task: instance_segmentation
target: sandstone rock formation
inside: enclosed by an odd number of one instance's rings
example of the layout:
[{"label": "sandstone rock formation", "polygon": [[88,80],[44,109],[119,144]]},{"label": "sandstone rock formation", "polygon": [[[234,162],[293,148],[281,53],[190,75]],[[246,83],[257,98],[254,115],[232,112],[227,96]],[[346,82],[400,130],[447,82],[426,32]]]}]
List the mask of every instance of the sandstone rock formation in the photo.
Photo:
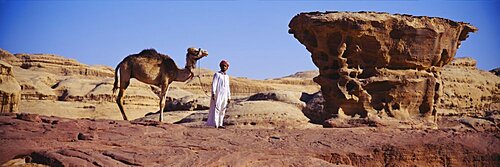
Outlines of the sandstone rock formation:
[{"label": "sandstone rock formation", "polygon": [[298,107],[294,105],[276,101],[270,101],[260,100],[258,101],[245,101],[237,103],[229,107],[226,113],[227,117],[224,121],[224,124],[228,126],[233,126],[243,128],[309,128],[309,120],[302,112]]},{"label": "sandstone rock formation", "polygon": [[251,101],[269,100],[282,102],[294,105],[301,109],[305,106],[305,102],[301,101],[300,98],[303,94],[301,92],[283,91],[268,91],[266,92],[260,92],[253,95],[249,96],[248,100]]},{"label": "sandstone rock formation", "polygon": [[13,55],[9,52],[0,48],[0,60],[7,61],[5,62],[12,63],[14,61],[15,61],[19,60]]},{"label": "sandstone rock formation", "polygon": [[[456,58],[441,69],[441,77],[443,81],[443,94],[440,99],[440,102],[437,106],[438,114],[443,116],[443,119],[449,119],[444,117],[449,116],[454,116],[461,117],[465,116],[490,118],[492,116],[498,116],[500,109],[500,91],[498,86],[500,85],[500,77],[483,70],[477,69],[476,62],[473,58],[465,57],[467,58]],[[324,119],[321,117],[324,107],[323,105],[324,101],[321,91],[313,94],[305,95],[306,98],[300,99],[308,104],[306,106],[303,110],[304,114],[310,118],[312,122],[322,124]]]},{"label": "sandstone rock formation", "polygon": [[442,84],[439,71],[441,67],[452,60],[461,42],[467,38],[469,32],[474,32],[478,29],[466,23],[440,18],[420,16],[400,15],[393,15],[385,13],[365,12],[354,13],[346,12],[313,12],[309,13],[302,13],[294,17],[289,24],[290,31],[312,54],[312,60],[319,69],[320,75],[313,79],[320,85],[325,101],[325,111],[321,117],[324,120],[341,113],[352,116],[358,115],[362,117],[384,113],[399,119],[407,119],[418,116],[428,117],[436,113],[435,107],[439,101],[442,89]]},{"label": "sandstone rock formation", "polygon": [[209,109],[210,105],[210,98],[208,97],[200,97],[196,95],[192,95],[190,96],[185,96],[181,98],[170,100],[165,109],[167,111],[185,111],[200,110],[204,110]]},{"label": "sandstone rock formation", "polygon": [[20,95],[21,88],[19,84],[13,75],[13,70],[11,65],[1,60],[0,61],[0,102],[1,106],[0,109],[0,113],[9,112],[17,112],[20,101],[21,93]]},{"label": "sandstone rock formation", "polygon": [[40,71],[47,72],[63,76],[72,76],[76,75],[92,77],[113,77],[114,75],[113,68],[108,67],[100,65],[94,66],[90,66],[80,63],[73,59],[69,59],[64,57],[51,54],[14,54],[12,58],[7,59],[13,66],[17,66],[25,69],[29,69],[35,71]]},{"label": "sandstone rock formation", "polygon": [[485,116],[486,116],[488,112],[500,111],[500,77],[497,76],[489,72],[480,70],[476,68],[476,60],[469,58],[456,58],[448,65],[444,66],[441,71],[443,83],[443,95],[438,106],[441,114],[445,115],[449,114],[454,115]]}]

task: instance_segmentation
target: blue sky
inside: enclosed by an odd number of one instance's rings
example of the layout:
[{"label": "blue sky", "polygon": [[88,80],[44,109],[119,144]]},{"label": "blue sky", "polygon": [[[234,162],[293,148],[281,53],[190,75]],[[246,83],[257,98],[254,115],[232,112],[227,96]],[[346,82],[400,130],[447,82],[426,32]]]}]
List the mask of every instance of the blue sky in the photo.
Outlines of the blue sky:
[{"label": "blue sky", "polygon": [[218,62],[222,59],[228,59],[231,65],[229,73],[235,76],[261,79],[281,77],[300,71],[317,69],[312,62],[309,52],[292,35],[288,34],[288,24],[292,17],[301,12],[318,11],[375,11],[441,17],[470,23],[479,28],[478,33],[472,33],[458,51],[456,57],[472,57],[477,60],[479,69],[489,70],[500,66],[498,49],[500,45],[499,20],[499,0],[470,1],[419,0],[397,1],[269,1],[99,1],[95,0],[85,1],[12,1],[0,0],[0,47],[12,53],[49,53],[75,59],[86,64],[102,64],[114,67],[127,55],[137,53],[146,48],[153,48],[172,57],[181,68],[185,65],[185,50],[189,47],[201,47],[209,51],[209,57],[201,60],[201,67],[218,70]]}]

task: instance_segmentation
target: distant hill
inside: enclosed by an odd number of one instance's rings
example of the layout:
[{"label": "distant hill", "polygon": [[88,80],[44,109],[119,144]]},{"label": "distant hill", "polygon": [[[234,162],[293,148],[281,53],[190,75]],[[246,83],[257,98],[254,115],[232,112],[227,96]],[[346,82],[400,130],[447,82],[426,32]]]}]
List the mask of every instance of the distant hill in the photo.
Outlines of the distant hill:
[{"label": "distant hill", "polygon": [[291,78],[298,78],[311,79],[319,75],[319,71],[317,70],[311,70],[309,71],[303,71],[297,72],[294,74],[279,78],[276,79]]}]

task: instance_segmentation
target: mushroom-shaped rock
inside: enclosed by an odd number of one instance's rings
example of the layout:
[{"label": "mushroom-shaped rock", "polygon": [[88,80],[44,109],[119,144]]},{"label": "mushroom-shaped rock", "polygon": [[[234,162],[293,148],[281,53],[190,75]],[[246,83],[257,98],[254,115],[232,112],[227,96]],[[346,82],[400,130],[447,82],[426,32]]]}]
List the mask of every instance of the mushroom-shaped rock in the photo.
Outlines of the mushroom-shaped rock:
[{"label": "mushroom-shaped rock", "polygon": [[378,114],[384,112],[391,116],[402,119],[417,116],[431,116],[436,113],[434,108],[439,101],[442,90],[442,82],[440,78],[440,68],[452,60],[461,42],[467,38],[469,32],[476,32],[477,28],[465,23],[442,18],[393,14],[372,12],[311,12],[298,14],[291,20],[289,33],[293,34],[312,54],[312,60],[319,69],[320,74],[313,80],[320,85],[325,101],[325,115],[331,115],[335,117],[341,109],[346,115],[365,117],[369,114]]}]

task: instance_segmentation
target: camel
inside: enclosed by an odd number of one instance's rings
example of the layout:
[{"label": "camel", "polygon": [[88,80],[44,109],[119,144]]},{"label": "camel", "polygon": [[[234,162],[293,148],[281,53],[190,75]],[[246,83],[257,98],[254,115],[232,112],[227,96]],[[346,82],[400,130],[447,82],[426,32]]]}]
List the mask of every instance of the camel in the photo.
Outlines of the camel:
[{"label": "camel", "polygon": [[[120,62],[115,69],[115,77],[113,91],[113,95],[119,87],[119,92],[116,101],[124,120],[128,120],[123,108],[123,99],[125,91],[129,85],[131,78],[136,78],[137,80],[150,85],[154,85],[160,88],[159,102],[160,114],[159,122],[163,122],[163,116],[164,100],[170,84],[175,81],[180,82],[184,82],[193,78],[194,75],[192,71],[195,67],[197,60],[209,55],[207,51],[200,48],[188,48],[186,56],[186,64],[184,69],[179,69],[174,60],[167,55],[161,54],[153,49],[146,49],[137,54],[129,55]],[[118,88],[118,69],[120,73],[119,86]]]}]

